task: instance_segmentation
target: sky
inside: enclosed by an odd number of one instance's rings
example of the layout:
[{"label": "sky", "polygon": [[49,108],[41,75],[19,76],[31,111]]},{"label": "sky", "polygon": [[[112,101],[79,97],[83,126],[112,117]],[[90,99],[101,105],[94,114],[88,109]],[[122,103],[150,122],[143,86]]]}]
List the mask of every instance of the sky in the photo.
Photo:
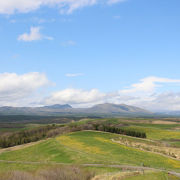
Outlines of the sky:
[{"label": "sky", "polygon": [[111,103],[132,105],[147,109],[155,112],[160,111],[180,111],[180,4],[180,0],[5,0],[0,0],[0,106],[39,106],[57,104],[70,104],[74,107],[88,107],[102,103]]}]

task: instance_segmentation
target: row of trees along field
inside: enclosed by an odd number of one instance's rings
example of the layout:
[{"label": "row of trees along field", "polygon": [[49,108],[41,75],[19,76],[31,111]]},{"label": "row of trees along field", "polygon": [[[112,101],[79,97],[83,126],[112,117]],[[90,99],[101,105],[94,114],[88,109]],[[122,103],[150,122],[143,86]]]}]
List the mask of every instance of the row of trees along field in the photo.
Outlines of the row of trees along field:
[{"label": "row of trees along field", "polygon": [[0,137],[0,147],[5,148],[10,147],[27,143],[32,142],[34,142],[44,138],[48,136],[47,135],[49,131],[58,128],[54,125],[46,125],[48,126],[43,126],[36,128],[28,130],[26,130],[18,132],[7,134]]},{"label": "row of trees along field", "polygon": [[38,141],[45,138],[54,137],[61,134],[70,132],[86,130],[93,130],[102,131],[130,136],[141,138],[146,138],[146,134],[143,132],[134,131],[125,129],[118,128],[110,125],[97,124],[93,124],[89,123],[91,124],[79,125],[70,126],[60,125],[54,125],[56,124],[43,126],[37,128],[21,131],[13,133],[7,134],[0,136],[0,146],[1,148],[5,148],[23,144],[33,142]]},{"label": "row of trees along field", "polygon": [[121,134],[134,137],[142,138],[146,138],[146,133],[142,132],[135,131],[131,130],[118,128],[111,126],[102,125],[98,124],[94,124],[94,126],[95,130],[100,131],[110,132],[112,133]]}]

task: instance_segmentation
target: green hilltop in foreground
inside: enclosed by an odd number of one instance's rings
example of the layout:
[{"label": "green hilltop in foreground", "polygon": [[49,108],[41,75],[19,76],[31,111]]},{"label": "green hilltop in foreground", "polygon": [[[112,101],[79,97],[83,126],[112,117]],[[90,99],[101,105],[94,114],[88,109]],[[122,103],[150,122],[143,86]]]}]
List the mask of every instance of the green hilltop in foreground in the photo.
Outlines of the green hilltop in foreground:
[{"label": "green hilltop in foreground", "polygon": [[[52,132],[58,132],[50,138],[44,134],[44,138],[37,140],[38,141],[12,147],[5,149],[0,149],[0,174],[9,173],[9,170],[31,173],[38,175],[43,169],[48,171],[47,168],[53,168],[60,167],[60,169],[67,167],[71,168],[67,172],[71,171],[72,167],[73,166],[96,173],[92,180],[109,180],[121,178],[126,180],[131,179],[139,180],[143,179],[150,180],[154,179],[161,180],[167,180],[178,179],[180,176],[180,163],[179,140],[180,136],[179,127],[180,127],[178,119],[160,119],[126,118],[106,118],[104,119],[83,119],[79,121],[65,124],[39,125],[22,125],[22,130],[13,131],[18,138],[17,133],[20,132],[26,136],[29,131],[29,135],[38,135],[41,129],[49,127]],[[103,131],[103,127],[109,126],[109,130],[114,130],[114,127],[119,128],[124,132],[141,132],[146,134],[146,138],[138,138],[135,136],[128,136],[124,134],[119,134]],[[26,134],[23,129],[29,129]],[[36,134],[30,134],[30,132],[36,132]],[[4,130],[3,131],[7,130],[5,125]]]},{"label": "green hilltop in foreground", "polygon": [[19,162],[17,161],[34,162],[47,162],[62,163],[85,164],[98,164],[119,165],[117,164],[125,165],[142,166],[142,164],[147,167],[160,168],[179,171],[180,167],[180,161],[165,157],[161,155],[143,151],[121,145],[112,141],[113,138],[117,138],[119,135],[108,133],[89,131],[83,131],[81,132],[76,132],[61,136],[41,142],[32,146],[0,154],[0,160],[10,161]]}]

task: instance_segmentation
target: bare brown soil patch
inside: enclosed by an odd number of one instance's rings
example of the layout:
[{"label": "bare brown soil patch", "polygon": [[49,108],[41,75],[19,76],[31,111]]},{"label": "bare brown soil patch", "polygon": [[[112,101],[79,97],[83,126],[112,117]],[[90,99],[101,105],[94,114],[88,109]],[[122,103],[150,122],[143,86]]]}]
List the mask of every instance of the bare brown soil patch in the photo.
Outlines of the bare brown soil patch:
[{"label": "bare brown soil patch", "polygon": [[95,176],[92,180],[122,180],[126,178],[142,174],[145,172],[142,171],[129,171],[125,172],[113,173],[102,174],[104,175],[99,175]]},{"label": "bare brown soil patch", "polygon": [[179,123],[172,121],[167,121],[159,120],[157,121],[152,121],[152,124],[179,124]]}]

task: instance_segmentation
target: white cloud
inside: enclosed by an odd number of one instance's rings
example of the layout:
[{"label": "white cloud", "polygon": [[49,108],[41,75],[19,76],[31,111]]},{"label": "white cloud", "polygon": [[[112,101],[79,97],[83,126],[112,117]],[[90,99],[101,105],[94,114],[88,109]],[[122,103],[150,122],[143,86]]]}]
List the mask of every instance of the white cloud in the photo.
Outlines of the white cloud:
[{"label": "white cloud", "polygon": [[130,88],[122,90],[121,92],[124,93],[132,93],[141,92],[150,93],[148,92],[152,93],[155,89],[157,87],[161,85],[162,84],[172,83],[176,83],[180,84],[180,79],[172,79],[156,77],[151,76],[153,77],[147,77],[143,79],[141,79],[139,83],[133,84],[132,84]]},{"label": "white cloud", "polygon": [[151,101],[147,102],[144,105],[145,108],[149,108],[154,111],[180,111],[180,93],[178,92],[179,93],[171,92],[165,92],[163,93],[157,94],[157,95],[155,94]]},{"label": "white cloud", "polygon": [[[167,83],[171,83],[171,87],[175,85],[180,85],[180,80],[176,79],[163,78],[155,77],[148,77],[143,79],[138,83],[132,84],[131,88],[118,91],[114,92],[102,92],[97,89],[83,90],[85,89],[75,89],[71,88],[53,92],[50,94],[44,94],[38,90],[47,90],[46,86],[51,84],[47,78],[45,74],[39,73],[37,72],[27,73],[28,74],[19,75],[15,73],[6,73],[0,74],[0,105],[28,106],[33,104],[34,105],[43,105],[60,104],[64,104],[68,103],[76,107],[88,107],[97,104],[103,103],[107,103],[125,104],[137,106],[148,110],[157,111],[161,111],[180,110],[180,92],[165,91],[157,94],[159,87],[161,90],[161,85],[170,85]],[[67,74],[68,77],[74,77],[79,74]]]},{"label": "white cloud", "polygon": [[86,90],[80,89],[66,89],[52,93],[49,97],[45,98],[43,102],[45,104],[63,104],[67,103],[72,105],[76,107],[88,107],[96,104],[105,103],[126,104],[144,108],[148,110],[155,111],[180,110],[180,93],[170,92],[157,93],[156,89],[161,88],[160,84],[163,85],[167,85],[167,83],[171,83],[171,86],[176,84],[180,85],[180,80],[176,79],[163,78],[155,77],[148,77],[143,79],[138,83],[132,84],[131,88],[122,90],[115,92],[109,92],[105,93],[100,91],[97,89]]},{"label": "white cloud", "polygon": [[95,4],[96,2],[96,0],[9,0],[3,1],[5,0],[0,0],[0,13],[5,14],[12,14],[16,12],[25,13],[35,10],[36,10],[43,6],[56,7],[58,6],[60,9],[62,13],[71,13],[75,10],[86,6],[90,6]]},{"label": "white cloud", "polygon": [[41,40],[43,37],[40,32],[40,28],[38,27],[31,27],[30,29],[30,33],[28,34],[29,33],[25,33],[19,36],[18,39],[20,41],[30,41]]},{"label": "white cloud", "polygon": [[45,75],[45,74],[40,73],[36,72],[30,72],[32,73],[22,74],[24,75],[19,75],[15,73],[6,73],[0,74],[0,104],[6,105],[4,104],[10,104],[17,100],[21,100],[24,98],[26,98],[31,95],[39,89],[40,88],[49,85],[50,83]]},{"label": "white cloud", "polygon": [[83,76],[85,74],[81,73],[68,73],[64,75],[67,77],[74,77]]},{"label": "white cloud", "polygon": [[20,41],[24,41],[28,42],[40,40],[45,39],[49,40],[53,40],[53,38],[51,37],[45,36],[40,33],[40,27],[31,27],[30,29],[30,33],[25,33],[19,36],[18,39]]},{"label": "white cloud", "polygon": [[98,3],[104,2],[108,4],[114,4],[120,2],[124,2],[124,0],[0,0],[0,13],[3,14],[13,14],[17,12],[21,13],[25,13],[33,11],[38,9],[42,7],[43,6],[53,7],[57,7],[59,8],[61,13],[65,13],[69,14],[73,12],[74,10],[79,9],[85,7],[94,5]]},{"label": "white cloud", "polygon": [[143,96],[145,95],[139,96],[130,96],[122,95],[113,102],[119,103],[123,103],[139,107],[152,111],[156,112],[167,111],[180,111],[180,93],[170,92],[164,92],[162,93],[156,93],[149,95]]},{"label": "white cloud", "polygon": [[53,104],[70,104],[74,106],[75,107],[90,107],[96,104],[107,103],[124,104],[131,105],[143,108],[152,111],[156,112],[161,111],[173,111],[180,110],[180,93],[166,92],[157,94],[153,94],[145,96],[135,96],[125,95],[117,92],[103,93],[96,89],[89,90],[77,89],[65,89],[51,94],[49,97],[44,99],[42,104],[52,105]]},{"label": "white cloud", "polygon": [[74,104],[81,104],[96,103],[105,99],[106,95],[107,97],[106,93],[99,92],[97,89],[93,89],[88,91],[87,90],[77,89],[64,89],[66,90],[59,91],[51,94],[51,96],[45,99],[45,104],[67,104],[65,103]]}]

